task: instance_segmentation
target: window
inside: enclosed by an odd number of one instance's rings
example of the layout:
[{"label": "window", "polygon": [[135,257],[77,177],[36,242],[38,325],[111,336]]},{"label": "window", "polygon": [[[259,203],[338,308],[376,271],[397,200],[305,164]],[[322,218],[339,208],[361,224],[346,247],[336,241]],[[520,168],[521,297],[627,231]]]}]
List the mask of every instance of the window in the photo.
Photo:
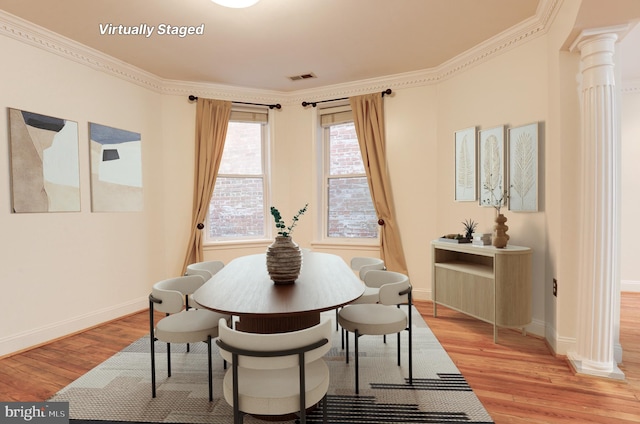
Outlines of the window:
[{"label": "window", "polygon": [[267,116],[267,111],[234,110],[231,114],[222,158],[211,201],[209,207],[207,241],[219,241],[266,238],[266,207],[267,191],[266,164]]},{"label": "window", "polygon": [[354,125],[351,111],[349,106],[320,110],[320,122],[322,129],[324,173],[324,196],[323,201],[325,214],[323,218],[324,224],[323,233],[326,238],[364,239],[378,238],[377,217],[372,201]]}]

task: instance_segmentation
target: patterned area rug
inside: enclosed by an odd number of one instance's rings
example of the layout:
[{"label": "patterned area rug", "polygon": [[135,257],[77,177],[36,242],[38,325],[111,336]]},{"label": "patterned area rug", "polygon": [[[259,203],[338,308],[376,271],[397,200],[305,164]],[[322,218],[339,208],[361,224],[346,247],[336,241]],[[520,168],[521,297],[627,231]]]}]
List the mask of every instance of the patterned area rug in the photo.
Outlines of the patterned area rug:
[{"label": "patterned area rug", "polygon": [[[339,331],[334,332],[333,347],[325,358],[330,368],[331,378],[328,400],[328,423],[493,423],[491,418],[415,308],[413,314],[413,385],[408,384],[407,332],[402,335],[402,367],[397,367],[396,336],[391,334],[385,344],[380,336],[364,336],[360,338],[360,395],[354,395],[354,360],[346,364]],[[191,346],[191,352],[185,353],[185,345],[172,345],[172,377],[166,378],[165,343],[156,342],[157,372],[157,398],[151,398],[149,338],[143,337],[57,393],[50,401],[69,402],[70,422],[77,424],[93,422],[192,423],[227,424],[233,422],[232,409],[222,397],[221,381],[224,375],[223,362],[214,343],[214,402],[208,402],[206,345],[202,343]],[[315,411],[307,418],[310,423],[322,423],[321,411]],[[245,416],[244,423],[266,423],[256,418]],[[334,320],[335,312],[322,313],[322,319]],[[350,341],[350,354],[353,355],[353,337]]]}]

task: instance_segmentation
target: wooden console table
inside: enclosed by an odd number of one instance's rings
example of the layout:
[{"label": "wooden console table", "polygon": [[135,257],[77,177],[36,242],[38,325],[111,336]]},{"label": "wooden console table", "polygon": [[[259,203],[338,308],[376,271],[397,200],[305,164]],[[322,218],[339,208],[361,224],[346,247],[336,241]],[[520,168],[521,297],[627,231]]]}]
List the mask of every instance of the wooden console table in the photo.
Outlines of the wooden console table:
[{"label": "wooden console table", "polygon": [[497,326],[523,328],[532,321],[532,250],[527,247],[509,245],[501,249],[490,246],[477,246],[470,244],[460,244],[434,240],[432,244],[432,270],[434,317],[437,317],[437,305],[442,305],[492,324],[494,328],[494,343],[498,337]]}]

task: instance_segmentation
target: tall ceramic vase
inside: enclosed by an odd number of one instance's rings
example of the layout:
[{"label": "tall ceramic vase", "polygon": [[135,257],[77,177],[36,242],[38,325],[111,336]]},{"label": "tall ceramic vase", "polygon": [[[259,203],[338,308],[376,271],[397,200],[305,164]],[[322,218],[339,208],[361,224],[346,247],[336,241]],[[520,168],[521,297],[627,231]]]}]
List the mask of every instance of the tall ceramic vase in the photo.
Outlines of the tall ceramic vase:
[{"label": "tall ceramic vase", "polygon": [[498,248],[502,248],[506,247],[510,236],[506,233],[509,227],[505,224],[508,219],[502,214],[498,214],[495,220],[496,224],[493,229],[495,229],[492,243],[494,247]]},{"label": "tall ceramic vase", "polygon": [[293,284],[299,275],[302,263],[302,253],[298,245],[292,240],[290,236],[277,236],[272,244],[268,248],[266,254],[267,270],[272,280],[276,284]]}]

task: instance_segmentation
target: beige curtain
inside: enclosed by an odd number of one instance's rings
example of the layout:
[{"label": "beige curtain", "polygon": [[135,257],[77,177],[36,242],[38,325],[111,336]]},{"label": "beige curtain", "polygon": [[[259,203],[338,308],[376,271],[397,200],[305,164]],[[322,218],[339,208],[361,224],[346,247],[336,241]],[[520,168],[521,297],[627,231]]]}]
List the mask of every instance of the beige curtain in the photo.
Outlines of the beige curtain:
[{"label": "beige curtain", "polygon": [[395,217],[390,183],[387,172],[385,146],[384,129],[383,99],[380,93],[368,94],[349,98],[354,117],[355,126],[374,206],[381,226],[381,258],[385,261],[386,269],[407,274],[407,268],[405,258]]},{"label": "beige curtain", "polygon": [[182,272],[184,273],[188,264],[203,261],[203,249],[202,245],[203,237],[202,231],[206,226],[204,222],[212,195],[223,152],[231,109],[232,102],[209,99],[198,98],[196,114],[195,161],[195,177],[191,232]]}]

